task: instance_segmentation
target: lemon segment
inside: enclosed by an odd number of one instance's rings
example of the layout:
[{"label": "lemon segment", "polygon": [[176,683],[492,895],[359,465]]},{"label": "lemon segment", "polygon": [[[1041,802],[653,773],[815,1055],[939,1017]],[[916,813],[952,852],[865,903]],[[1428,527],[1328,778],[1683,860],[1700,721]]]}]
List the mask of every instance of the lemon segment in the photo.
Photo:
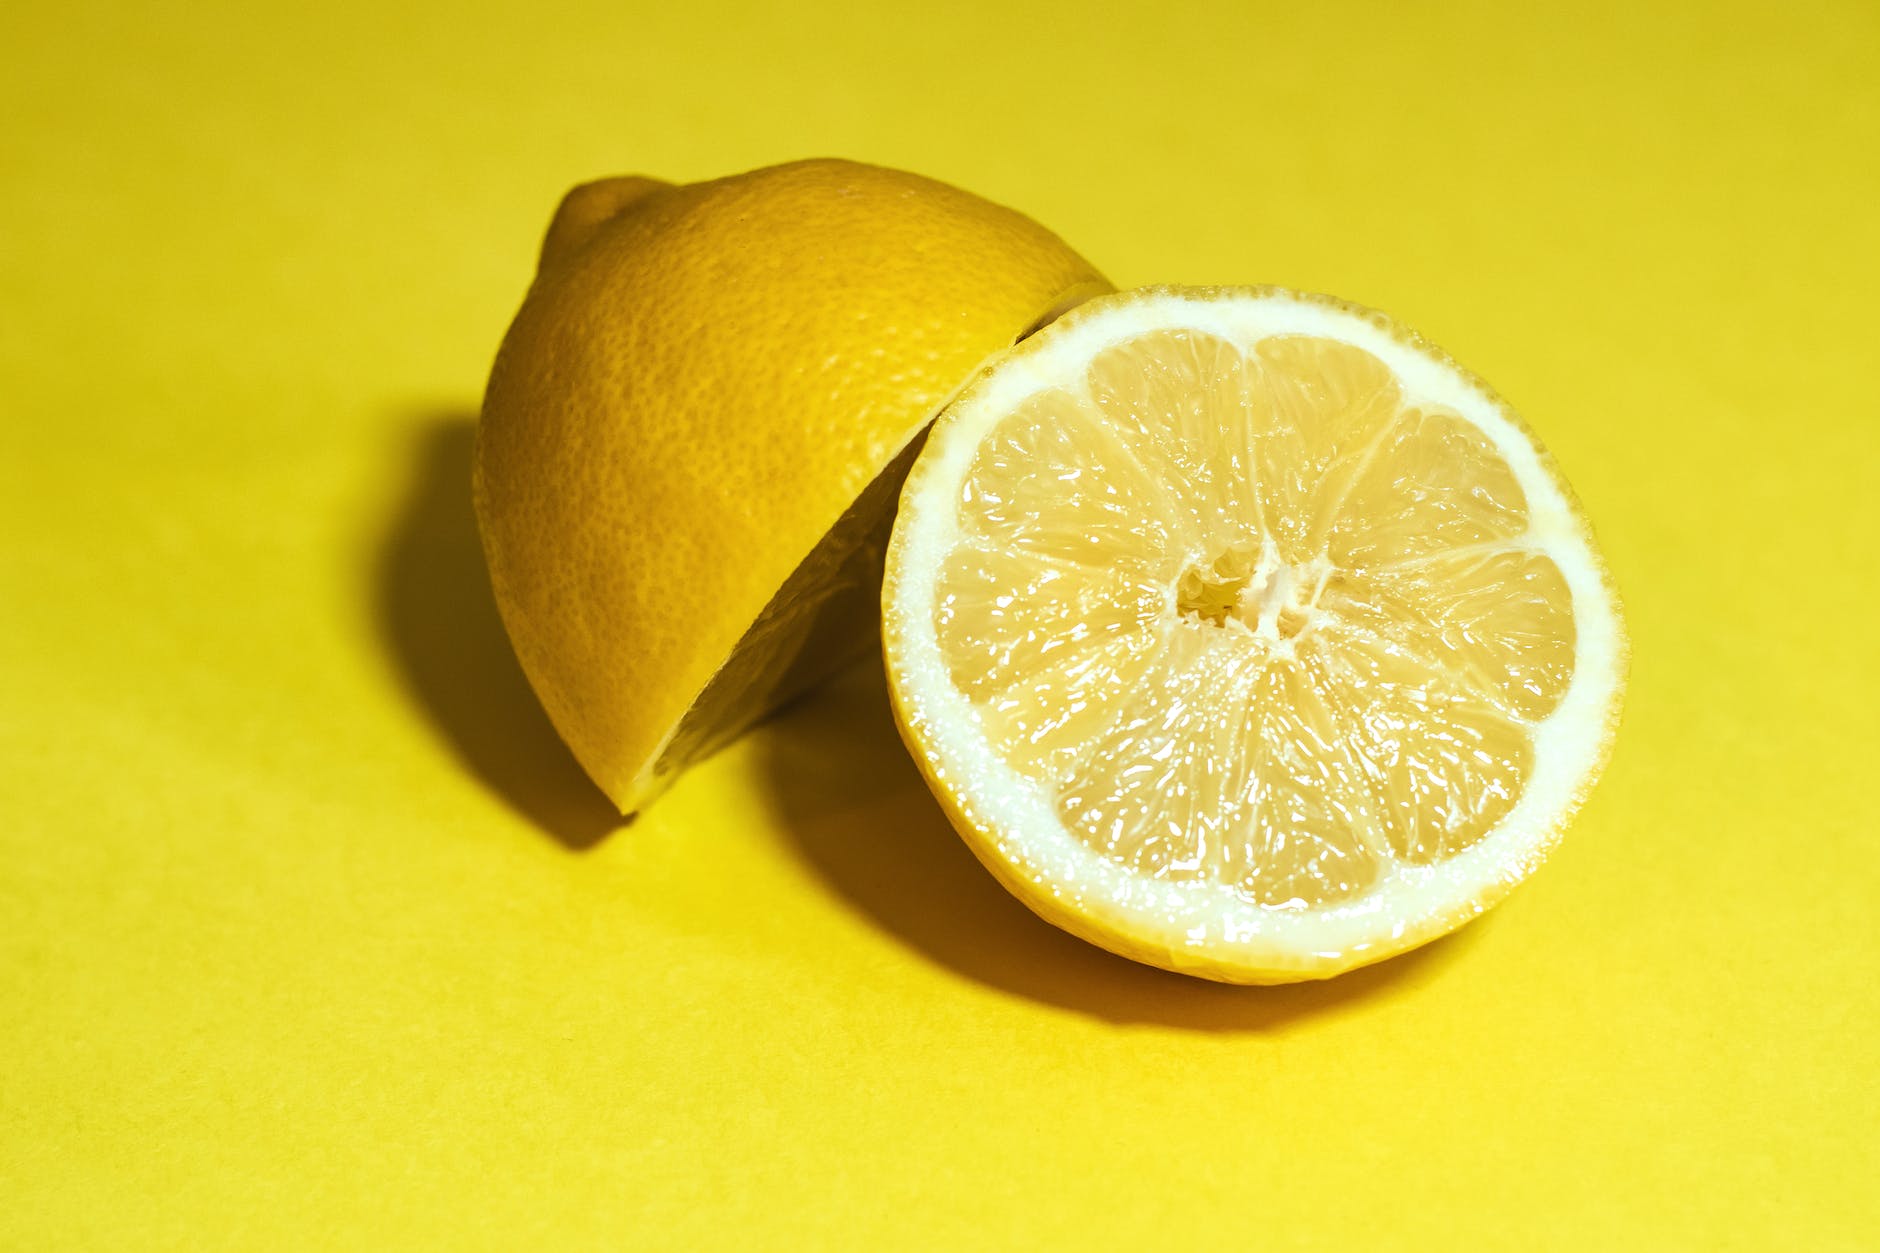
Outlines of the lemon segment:
[{"label": "lemon segment", "polygon": [[883,604],[889,677],[904,735],[966,841],[1010,887],[1047,918],[1120,952],[1175,969],[1251,983],[1328,975],[1417,945],[1481,912],[1534,869],[1599,769],[1616,719],[1625,650],[1613,594],[1578,508],[1527,430],[1491,392],[1431,347],[1367,310],[1270,289],[1160,289],[1097,299],[987,371],[943,416],[908,480],[890,550]]}]

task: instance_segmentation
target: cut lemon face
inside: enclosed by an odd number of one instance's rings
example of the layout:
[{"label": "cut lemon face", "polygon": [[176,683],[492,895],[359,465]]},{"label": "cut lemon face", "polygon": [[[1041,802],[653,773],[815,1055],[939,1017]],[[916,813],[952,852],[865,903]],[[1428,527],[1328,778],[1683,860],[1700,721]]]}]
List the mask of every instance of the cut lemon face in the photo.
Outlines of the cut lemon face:
[{"label": "cut lemon face", "polygon": [[1536,868],[1602,768],[1616,723],[1626,652],[1615,596],[1582,514],[1546,453],[1505,403],[1439,351],[1367,309],[1274,289],[1154,289],[1098,298],[1034,336],[980,375],[937,422],[905,485],[884,583],[884,642],[897,719],[933,790],[974,852],[1008,888],[1049,921],[1123,955],[1175,970],[1240,983],[1326,977],[1415,947],[1480,915]]}]

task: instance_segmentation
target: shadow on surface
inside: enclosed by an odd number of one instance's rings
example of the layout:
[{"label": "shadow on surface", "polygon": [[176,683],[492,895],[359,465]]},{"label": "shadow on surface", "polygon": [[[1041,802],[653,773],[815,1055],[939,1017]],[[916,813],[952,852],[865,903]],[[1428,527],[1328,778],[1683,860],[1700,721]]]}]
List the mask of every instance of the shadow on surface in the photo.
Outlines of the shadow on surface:
[{"label": "shadow on surface", "polygon": [[470,771],[525,817],[571,850],[589,848],[624,821],[589,779],[554,731],[519,667],[495,606],[475,524],[470,490],[475,413],[453,410],[430,415],[415,441],[406,493],[382,545],[374,568],[372,592],[377,628],[414,704]]},{"label": "shadow on surface", "polygon": [[[1399,995],[1427,983],[1470,944],[1480,925],[1401,957],[1327,981],[1268,988],[1225,986],[1153,969],[1109,954],[1041,921],[996,883],[954,833],[905,751],[893,725],[879,663],[869,662],[785,710],[755,732],[763,785],[782,828],[818,877],[875,925],[941,966],[1005,993],[1109,1021],[1222,1031],[1278,1031],[1300,1021]],[[524,817],[571,850],[590,848],[624,822],[562,744],[520,671],[495,608],[476,530],[470,492],[474,414],[456,411],[431,415],[415,439],[407,490],[378,554],[371,587],[377,628],[413,705],[471,772]]]},{"label": "shadow on surface", "polygon": [[897,735],[878,665],[867,664],[781,714],[760,732],[767,787],[782,823],[808,862],[833,889],[884,930],[943,966],[1000,991],[1114,1022],[1160,1024],[1198,1030],[1276,1032],[1297,1021],[1397,995],[1429,982],[1473,941],[1480,923],[1409,954],[1326,981],[1270,987],[1234,987],[1158,970],[1110,954],[1043,922],[1003,889],[965,847],[928,791]]}]

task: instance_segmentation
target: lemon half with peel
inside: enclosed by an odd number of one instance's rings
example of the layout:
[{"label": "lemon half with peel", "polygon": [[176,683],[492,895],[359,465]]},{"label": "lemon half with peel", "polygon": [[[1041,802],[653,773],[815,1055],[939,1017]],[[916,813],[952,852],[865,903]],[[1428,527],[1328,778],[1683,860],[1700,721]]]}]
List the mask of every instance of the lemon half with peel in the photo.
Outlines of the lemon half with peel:
[{"label": "lemon half with peel", "polygon": [[605,179],[570,191],[550,226],[535,279],[500,348],[488,386],[476,443],[474,499],[494,592],[517,656],[550,717],[583,766],[624,813],[641,808],[688,766],[796,693],[874,646],[880,562],[896,491],[919,432],[980,365],[1062,309],[1110,285],[1060,238],[1023,215],[932,179],[854,162],[813,159],[681,187],[646,178]]},{"label": "lemon half with peel", "polygon": [[1579,504],[1530,430],[1494,393],[1440,351],[1372,310],[1279,289],[1160,289],[1099,297],[1042,331],[983,372],[939,419],[907,479],[888,554],[883,596],[885,657],[899,726],[931,787],[973,852],[1029,907],[1063,928],[1132,959],[1221,981],[1266,983],[1325,977],[1408,950],[1479,916],[1537,868],[1601,771],[1617,725],[1627,653],[1615,592]]}]

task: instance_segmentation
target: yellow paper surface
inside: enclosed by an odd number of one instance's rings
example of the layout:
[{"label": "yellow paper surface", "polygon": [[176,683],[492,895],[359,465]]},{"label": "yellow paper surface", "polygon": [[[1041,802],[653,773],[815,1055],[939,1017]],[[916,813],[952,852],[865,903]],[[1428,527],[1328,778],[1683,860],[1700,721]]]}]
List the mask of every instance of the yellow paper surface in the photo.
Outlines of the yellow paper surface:
[{"label": "yellow paper surface", "polygon": [[[1861,1248],[1876,1242],[1876,722],[1880,432],[1880,11],[1872,6],[1031,5],[229,4],[12,5],[0,34],[0,1247]],[[560,191],[605,172],[693,179],[818,153],[908,166],[1021,208],[1060,231],[1120,283],[1277,281],[1386,307],[1489,378],[1539,429],[1587,504],[1626,596],[1636,655],[1628,714],[1608,776],[1548,868],[1490,918],[1418,954],[1320,986],[1233,990],[1132,966],[1055,932],[1006,898],[953,837],[891,732],[880,679],[865,672],[716,757],[622,831],[537,711],[495,620],[471,525],[466,462],[479,387]]]}]

